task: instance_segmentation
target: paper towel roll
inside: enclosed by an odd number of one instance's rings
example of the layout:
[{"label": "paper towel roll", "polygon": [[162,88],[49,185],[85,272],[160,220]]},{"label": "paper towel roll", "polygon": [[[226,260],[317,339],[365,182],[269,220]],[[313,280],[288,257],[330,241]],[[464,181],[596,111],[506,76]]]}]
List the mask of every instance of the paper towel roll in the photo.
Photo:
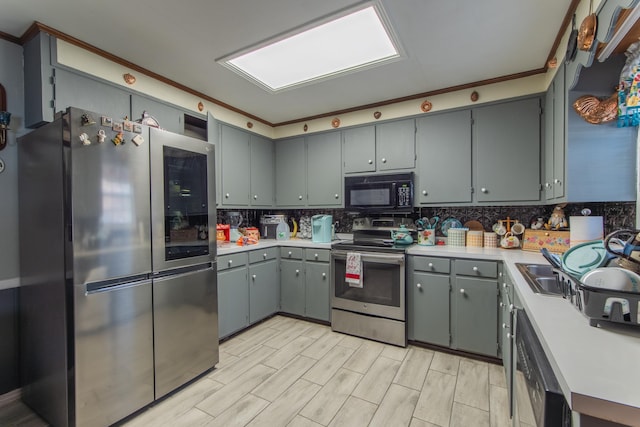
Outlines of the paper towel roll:
[{"label": "paper towel roll", "polygon": [[599,216],[572,216],[569,218],[570,236],[570,247],[576,246],[576,245],[590,241],[603,239],[603,217]]}]

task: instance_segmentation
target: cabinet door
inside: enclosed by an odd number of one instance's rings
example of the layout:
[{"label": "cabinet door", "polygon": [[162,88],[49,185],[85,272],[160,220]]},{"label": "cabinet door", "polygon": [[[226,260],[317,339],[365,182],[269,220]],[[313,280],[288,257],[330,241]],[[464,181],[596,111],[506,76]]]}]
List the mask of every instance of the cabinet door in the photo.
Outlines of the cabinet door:
[{"label": "cabinet door", "polygon": [[471,202],[472,177],[471,172],[471,110],[464,110],[421,118],[417,120],[418,177],[415,192],[417,201],[421,204],[459,202]]},{"label": "cabinet door", "polygon": [[131,120],[136,120],[140,119],[145,111],[151,116],[156,119],[161,128],[173,133],[184,134],[184,112],[181,110],[166,103],[154,100],[134,94],[131,94]]},{"label": "cabinet door", "polygon": [[249,161],[250,157],[249,136],[246,132],[225,125],[221,125],[221,147],[220,151],[221,163],[221,190],[222,194],[221,199],[222,206],[247,206],[249,201],[249,184],[250,168]]},{"label": "cabinet door", "polygon": [[340,132],[331,132],[307,137],[307,162],[308,206],[334,206],[339,207],[342,203],[343,182],[341,168],[341,137]]},{"label": "cabinet door", "polygon": [[330,265],[327,263],[307,262],[305,266],[306,289],[305,302],[305,316],[311,318],[326,321],[330,321]]},{"label": "cabinet door", "polygon": [[[54,75],[54,70],[51,63],[51,55],[52,45],[55,46],[55,38],[43,32],[39,32],[23,44],[24,99],[25,105],[24,113],[25,117],[25,127],[34,128],[40,125],[54,120],[54,109],[51,104],[54,99],[54,85],[52,79]],[[65,108],[61,104],[60,109]]]},{"label": "cabinet door", "polygon": [[277,141],[275,145],[276,183],[276,205],[279,207],[296,206],[305,206],[307,201],[306,180],[306,150],[304,137]]},{"label": "cabinet door", "polygon": [[420,272],[413,272],[409,285],[408,316],[408,326],[409,339],[430,343],[446,347],[450,345],[450,280],[449,275],[442,275]]},{"label": "cabinet door", "polygon": [[280,266],[281,268],[281,279],[280,306],[282,311],[286,313],[304,316],[305,312],[305,275],[302,261],[286,260],[281,260]]},{"label": "cabinet door", "polygon": [[208,142],[214,145],[215,163],[215,177],[216,199],[216,206],[221,205],[221,176],[220,135],[220,123],[209,111],[207,114],[207,130]]},{"label": "cabinet door", "polygon": [[378,171],[401,169],[411,169],[415,168],[415,137],[416,131],[414,119],[408,119],[376,125],[376,139],[377,169]]},{"label": "cabinet door", "polygon": [[[111,117],[115,122],[122,121],[124,117],[131,117],[130,108],[130,95],[126,92],[114,86],[77,74],[61,69],[55,69],[55,110],[58,111],[64,110],[71,106],[91,111]],[[99,122],[100,117],[92,117],[95,121]]]},{"label": "cabinet door", "polygon": [[253,264],[249,266],[249,304],[250,314],[249,319],[250,323],[254,323],[267,317],[279,311],[280,293],[278,275],[278,261],[274,259],[269,261]]},{"label": "cabinet door", "polygon": [[567,111],[567,106],[566,102],[567,96],[565,82],[565,67],[563,63],[559,68],[553,81],[554,87],[554,92],[553,113],[554,117],[553,130],[553,139],[554,143],[553,150],[553,174],[552,179],[554,198],[561,198],[565,196],[565,150]]},{"label": "cabinet door", "polygon": [[269,207],[273,206],[275,181],[274,174],[274,149],[272,141],[264,137],[256,135],[250,135],[250,155],[251,159],[250,172],[250,205],[256,207]]},{"label": "cabinet door", "polygon": [[555,197],[554,192],[553,180],[554,172],[554,100],[555,93],[554,86],[554,82],[552,81],[545,95],[544,114],[543,112],[544,124],[544,171],[543,190],[545,200],[551,200]]},{"label": "cabinet door", "polygon": [[365,126],[362,127],[347,129],[342,132],[343,144],[344,173],[371,172],[376,170],[376,162],[375,164],[376,155],[375,126]]},{"label": "cabinet door", "polygon": [[473,129],[475,168],[475,193],[477,202],[522,201],[538,201],[540,197],[540,98],[532,98],[477,108],[472,111],[474,119]]},{"label": "cabinet door", "polygon": [[452,348],[498,357],[497,325],[498,300],[497,285],[495,280],[473,278],[456,276],[451,300],[453,313],[452,318]]},{"label": "cabinet door", "polygon": [[233,333],[245,328],[249,325],[249,288],[247,278],[247,267],[226,270],[218,273],[218,311],[219,337],[223,338]]}]

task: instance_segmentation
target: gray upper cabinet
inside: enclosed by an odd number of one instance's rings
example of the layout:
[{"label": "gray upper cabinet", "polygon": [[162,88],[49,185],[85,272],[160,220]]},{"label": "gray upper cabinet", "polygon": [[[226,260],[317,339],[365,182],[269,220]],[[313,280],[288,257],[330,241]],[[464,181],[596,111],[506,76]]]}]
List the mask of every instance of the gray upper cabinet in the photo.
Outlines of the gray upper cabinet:
[{"label": "gray upper cabinet", "polygon": [[250,169],[248,165],[250,157],[249,135],[241,130],[223,124],[221,127],[221,141],[220,145],[221,169],[221,202],[222,206],[247,206],[249,201]]},{"label": "gray upper cabinet", "polygon": [[276,157],[275,161],[276,189],[276,205],[279,207],[294,207],[305,206],[307,201],[306,176],[307,176],[306,165],[306,150],[305,139],[301,137],[276,141],[275,146],[275,153]]},{"label": "gray upper cabinet", "polygon": [[[114,122],[122,121],[126,117],[130,117],[130,97],[129,93],[114,86],[62,69],[55,69],[55,110],[58,111],[64,110],[71,106],[110,116]],[[94,120],[99,121],[101,117],[93,117]]]},{"label": "gray upper cabinet", "polygon": [[131,94],[131,114],[130,119],[135,121],[140,120],[145,112],[154,118],[158,123],[161,128],[173,133],[184,134],[184,111],[168,104],[135,94]]},{"label": "gray upper cabinet", "polygon": [[546,94],[544,113],[544,171],[545,169],[543,188],[545,200],[549,201],[564,197],[565,193],[565,152],[566,130],[565,126],[566,120],[566,113],[565,68],[563,63],[559,68]]},{"label": "gray upper cabinet", "polygon": [[415,140],[416,128],[414,119],[409,119],[405,120],[395,121],[376,125],[376,139],[377,169],[383,171],[401,169],[411,169],[415,168]]},{"label": "gray upper cabinet", "polygon": [[[499,202],[540,201],[540,118],[541,112],[540,99],[536,97],[482,107],[473,110],[473,132],[475,167],[475,178],[474,182],[475,198],[477,202]],[[459,166],[452,163],[452,167]]]},{"label": "gray upper cabinet", "polygon": [[209,111],[207,114],[207,134],[208,142],[215,145],[215,178],[216,200],[216,206],[220,206],[221,202],[221,158],[220,129],[221,125]]},{"label": "gray upper cabinet", "polygon": [[340,132],[328,132],[307,137],[306,141],[307,147],[307,172],[308,206],[331,206],[338,207],[342,205],[343,182],[341,168],[341,136]]},{"label": "gray upper cabinet", "polygon": [[256,207],[273,207],[275,178],[274,169],[274,146],[273,141],[262,136],[250,134],[250,157],[251,161],[250,174],[250,205]]},{"label": "gray upper cabinet", "polygon": [[416,141],[418,157],[415,197],[418,204],[472,202],[472,194],[471,157],[472,153],[471,134],[471,110],[463,110],[434,115],[416,119],[417,131]]},{"label": "gray upper cabinet", "polygon": [[375,126],[365,126],[361,127],[346,129],[342,131],[343,139],[344,173],[371,172],[376,170]]},{"label": "gray upper cabinet", "polygon": [[415,169],[416,151],[415,142],[416,127],[414,119],[401,120],[378,124],[374,126],[367,126],[343,130],[344,174],[375,171],[382,172],[403,169]]},{"label": "gray upper cabinet", "polygon": [[24,71],[25,120],[25,127],[29,128],[33,128],[45,123],[53,121],[54,113],[53,103],[54,97],[54,93],[53,76],[54,72],[51,59],[51,44],[55,44],[55,39],[45,33],[40,33],[23,44]]}]

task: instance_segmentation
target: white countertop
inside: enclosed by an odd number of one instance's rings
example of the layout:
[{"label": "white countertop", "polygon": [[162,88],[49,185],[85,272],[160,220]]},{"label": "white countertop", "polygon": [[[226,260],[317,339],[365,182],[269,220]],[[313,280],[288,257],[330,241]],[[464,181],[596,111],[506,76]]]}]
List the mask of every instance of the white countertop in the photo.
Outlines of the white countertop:
[{"label": "white countertop", "polygon": [[539,253],[516,250],[438,246],[416,246],[409,249],[409,254],[421,255],[502,260],[515,284],[515,290],[523,307],[527,313],[551,364],[564,394],[572,409],[577,412],[630,425],[640,425],[640,327],[629,327],[612,324],[604,328],[591,327],[587,318],[567,300],[557,296],[535,294],[516,267],[516,263],[548,263]]},{"label": "white countertop", "polygon": [[332,244],[341,241],[339,240],[335,240],[330,243],[317,243],[313,242],[309,239],[304,239],[295,238],[287,240],[261,239],[257,244],[242,246],[238,246],[237,244],[228,242],[217,246],[217,254],[218,256],[241,252],[262,249],[270,247],[285,247],[289,246],[296,247],[309,248],[330,249]]}]

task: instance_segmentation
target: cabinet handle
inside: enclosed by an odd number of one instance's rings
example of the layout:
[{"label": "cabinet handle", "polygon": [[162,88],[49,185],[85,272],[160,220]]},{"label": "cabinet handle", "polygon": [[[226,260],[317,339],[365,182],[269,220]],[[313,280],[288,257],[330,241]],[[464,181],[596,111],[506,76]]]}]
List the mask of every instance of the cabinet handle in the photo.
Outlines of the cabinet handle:
[{"label": "cabinet handle", "polygon": [[302,194],[301,196],[300,194],[298,197],[299,200],[302,200],[303,198]]},{"label": "cabinet handle", "polygon": [[314,255],[315,259],[318,259],[319,256],[316,252]]},{"label": "cabinet handle", "polygon": [[428,194],[426,190],[423,190],[422,193],[425,197],[427,194]]},{"label": "cabinet handle", "polygon": [[373,162],[370,158],[368,161],[368,164],[372,164]]},{"label": "cabinet handle", "polygon": [[500,271],[498,274],[499,277],[502,277],[503,275],[502,271],[501,273]]},{"label": "cabinet handle", "polygon": [[509,333],[507,333],[506,336],[508,339],[512,339],[514,336],[513,334]]},{"label": "cabinet handle", "polygon": [[560,184],[560,180],[558,179],[554,179],[554,184]]},{"label": "cabinet handle", "polygon": [[462,294],[465,294],[465,290],[463,289],[464,288],[460,289],[460,293]]},{"label": "cabinet handle", "polygon": [[431,268],[433,268],[433,264],[431,261],[429,264],[428,262],[428,267]]},{"label": "cabinet handle", "polygon": [[258,196],[254,194],[253,199],[256,200],[257,200]]},{"label": "cabinet handle", "polygon": [[334,196],[335,199],[338,199],[339,197],[340,196],[336,193]]},{"label": "cabinet handle", "polygon": [[254,274],[253,273],[252,278],[255,282],[256,278],[256,275]]},{"label": "cabinet handle", "polygon": [[545,184],[545,188],[547,189],[551,189],[552,187],[552,185],[550,183],[546,182]]},{"label": "cabinet handle", "polygon": [[502,326],[503,329],[509,329],[509,326],[505,323],[503,323]]},{"label": "cabinet handle", "polygon": [[422,288],[422,285],[419,283],[417,283],[416,286],[419,290],[420,289]]},{"label": "cabinet handle", "polygon": [[499,307],[503,307],[504,306],[503,302],[499,302]]},{"label": "cabinet handle", "polygon": [[509,309],[511,311],[513,311],[515,307],[514,304],[510,304]]},{"label": "cabinet handle", "polygon": [[291,258],[292,253],[290,250],[288,253],[289,258],[290,256]]},{"label": "cabinet handle", "polygon": [[263,259],[264,257],[266,260],[267,256],[267,253],[264,253],[263,255]]},{"label": "cabinet handle", "polygon": [[326,278],[326,273],[323,272],[322,275],[323,278]]},{"label": "cabinet handle", "polygon": [[476,266],[475,266],[471,269],[475,272],[478,272],[479,270],[480,269]]},{"label": "cabinet handle", "polygon": [[487,188],[483,188],[485,187],[481,188],[481,192],[487,194],[485,193],[489,193],[488,192]]},{"label": "cabinet handle", "polygon": [[296,275],[299,275],[300,271],[301,270],[297,269],[295,271]]},{"label": "cabinet handle", "polygon": [[382,163],[386,163],[387,159],[386,161],[386,158],[383,158],[381,159]]},{"label": "cabinet handle", "polygon": [[232,266],[232,262],[234,261],[230,260],[228,262],[229,267],[231,264]]},{"label": "cabinet handle", "polygon": [[504,281],[502,285],[505,290],[507,287],[507,283],[505,282]]},{"label": "cabinet handle", "polygon": [[230,196],[229,192],[228,194],[227,192],[225,195],[225,198],[229,198]]}]

